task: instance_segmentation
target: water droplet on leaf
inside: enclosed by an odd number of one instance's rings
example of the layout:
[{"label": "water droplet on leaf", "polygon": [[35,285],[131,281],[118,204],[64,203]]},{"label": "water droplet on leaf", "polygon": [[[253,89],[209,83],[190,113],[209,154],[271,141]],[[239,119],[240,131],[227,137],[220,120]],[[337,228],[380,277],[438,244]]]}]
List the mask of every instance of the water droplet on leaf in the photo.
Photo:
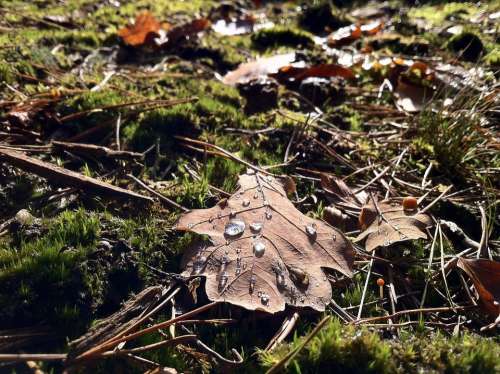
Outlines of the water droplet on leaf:
[{"label": "water droplet on leaf", "polygon": [[264,243],[260,241],[258,241],[253,244],[253,250],[256,257],[262,257],[264,254],[266,247]]},{"label": "water droplet on leaf", "polygon": [[245,228],[245,223],[241,220],[231,220],[226,224],[224,232],[227,236],[231,237],[235,237],[242,234],[244,232]]},{"label": "water droplet on leaf", "polygon": [[257,233],[258,233],[262,230],[263,226],[263,223],[259,222],[255,222],[251,224],[250,223],[250,228],[252,232]]}]

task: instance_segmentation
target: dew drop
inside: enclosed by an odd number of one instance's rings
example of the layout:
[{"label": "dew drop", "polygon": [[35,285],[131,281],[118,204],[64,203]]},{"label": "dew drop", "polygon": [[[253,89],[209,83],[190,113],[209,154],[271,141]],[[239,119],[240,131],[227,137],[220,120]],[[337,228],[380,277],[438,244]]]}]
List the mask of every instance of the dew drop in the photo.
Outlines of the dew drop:
[{"label": "dew drop", "polygon": [[193,270],[194,274],[200,274],[204,267],[206,263],[207,259],[205,256],[198,255],[195,260],[193,266]]},{"label": "dew drop", "polygon": [[311,225],[307,225],[305,229],[308,236],[313,239],[316,237],[317,233],[316,226],[313,224],[309,224]]},{"label": "dew drop", "polygon": [[219,283],[218,288],[219,286],[219,291],[222,291],[225,287],[227,283],[228,279],[228,275],[227,272],[224,271],[220,276]]},{"label": "dew drop", "polygon": [[286,282],[284,274],[281,272],[277,274],[277,286],[280,288],[285,288],[286,284]]},{"label": "dew drop", "polygon": [[244,207],[248,207],[250,205],[250,201],[248,199],[244,199],[242,202],[242,206]]},{"label": "dew drop", "polygon": [[230,217],[233,218],[236,216],[236,212],[233,210],[231,210],[230,213]]},{"label": "dew drop", "polygon": [[337,237],[336,234],[333,234],[333,238],[332,236],[333,241],[336,241]]},{"label": "dew drop", "polygon": [[187,225],[188,230],[189,229],[193,228],[194,224],[190,223]]},{"label": "dew drop", "polygon": [[261,298],[261,303],[264,305],[268,305],[269,301],[269,296],[266,294],[262,294],[260,298]]},{"label": "dew drop", "polygon": [[253,222],[250,226],[251,231],[255,233],[259,233],[262,229],[263,227],[263,223],[259,222]]},{"label": "dew drop", "polygon": [[217,218],[220,219],[222,217],[222,213],[219,211],[217,214]]},{"label": "dew drop", "polygon": [[244,232],[245,228],[245,223],[241,220],[231,220],[226,224],[224,232],[227,236],[231,237],[235,237],[242,234]]},{"label": "dew drop", "polygon": [[261,257],[264,255],[266,247],[265,248],[265,244],[260,241],[258,241],[253,244],[253,250],[256,257]]},{"label": "dew drop", "polygon": [[269,211],[268,211],[265,213],[266,219],[271,220],[272,218],[272,213]]},{"label": "dew drop", "polygon": [[255,199],[258,199],[259,196],[257,192],[253,195],[254,200]]},{"label": "dew drop", "polygon": [[208,220],[211,224],[213,222],[214,218],[215,217],[209,217],[209,220]]},{"label": "dew drop", "polygon": [[256,278],[255,275],[253,275],[250,277],[249,288],[249,292],[251,295],[254,291],[256,282]]},{"label": "dew drop", "polygon": [[236,266],[235,273],[237,277],[241,272],[241,259],[239,256],[236,260]]}]

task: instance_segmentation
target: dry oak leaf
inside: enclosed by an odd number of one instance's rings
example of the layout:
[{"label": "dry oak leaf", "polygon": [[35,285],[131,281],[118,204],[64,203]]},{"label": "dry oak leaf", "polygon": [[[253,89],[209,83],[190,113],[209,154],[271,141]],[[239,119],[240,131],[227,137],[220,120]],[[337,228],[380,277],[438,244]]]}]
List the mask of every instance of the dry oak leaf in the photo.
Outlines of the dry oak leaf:
[{"label": "dry oak leaf", "polygon": [[123,28],[118,31],[118,36],[120,36],[126,44],[135,47],[151,43],[153,39],[159,36],[161,25],[151,13],[147,11],[145,11],[136,16],[134,24]]},{"label": "dry oak leaf", "polygon": [[473,282],[474,286],[477,291],[483,307],[487,313],[499,321],[495,323],[500,323],[500,262],[493,261],[485,259],[471,259],[459,258],[457,266],[466,272]]},{"label": "dry oak leaf", "polygon": [[346,79],[355,79],[355,74],[351,69],[335,64],[321,64],[308,67],[299,67],[288,65],[280,68],[276,74],[268,74],[282,83],[292,80],[296,82],[300,82],[307,78],[313,77],[320,78],[340,77]]},{"label": "dry oak leaf", "polygon": [[295,208],[278,180],[270,176],[264,176],[251,170],[239,177],[239,190],[233,195],[212,208],[194,210],[183,215],[177,223],[176,229],[209,236],[210,243],[197,243],[187,250],[183,258],[184,275],[200,275],[206,277],[206,292],[210,300],[227,302],[252,310],[261,310],[271,313],[283,311],[286,304],[301,307],[309,307],[322,312],[331,299],[331,286],[322,268],[336,270],[351,277],[354,257],[353,247],[341,232],[321,221],[305,216]]},{"label": "dry oak leaf", "polygon": [[355,240],[356,243],[365,239],[365,250],[370,251],[382,246],[386,247],[397,242],[419,239],[426,239],[427,235],[425,231],[426,227],[431,226],[432,222],[431,217],[426,214],[420,213],[416,210],[405,210],[400,202],[392,200],[384,200],[375,204],[371,198],[368,204],[364,205],[359,216],[359,222],[363,231]]},{"label": "dry oak leaf", "polygon": [[222,82],[228,85],[235,86],[239,84],[244,84],[249,82],[252,80],[267,76],[269,74],[275,73],[282,67],[291,64],[295,59],[295,52],[283,54],[258,59],[250,62],[240,64],[235,70],[229,72],[222,78]]}]

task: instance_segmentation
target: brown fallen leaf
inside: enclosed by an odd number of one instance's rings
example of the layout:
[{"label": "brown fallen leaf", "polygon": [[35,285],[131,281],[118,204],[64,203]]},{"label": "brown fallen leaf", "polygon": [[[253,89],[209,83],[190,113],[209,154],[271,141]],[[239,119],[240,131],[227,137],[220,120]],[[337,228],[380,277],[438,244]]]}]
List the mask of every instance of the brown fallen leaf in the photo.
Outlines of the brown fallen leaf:
[{"label": "brown fallen leaf", "polygon": [[327,41],[328,46],[337,48],[351,44],[354,41],[362,37],[362,32],[360,26],[356,25],[351,25],[349,26],[343,27],[334,32],[328,36]]},{"label": "brown fallen leaf", "polygon": [[459,258],[457,265],[460,268],[470,277],[479,296],[482,306],[486,313],[496,319],[495,324],[500,323],[500,262],[493,261],[485,259],[471,259]]},{"label": "brown fallen leaf", "polygon": [[360,235],[354,240],[357,242],[365,240],[365,250],[370,251],[382,246],[386,247],[394,243],[408,240],[423,239],[428,238],[424,228],[432,225],[432,219],[426,214],[418,213],[418,210],[411,211],[405,210],[400,202],[392,200],[386,200],[375,203],[371,199],[362,209],[359,217],[359,221],[362,231]]},{"label": "brown fallen leaf", "polygon": [[376,34],[382,30],[384,26],[384,22],[378,20],[365,24],[361,25],[360,29],[363,35],[372,36]]},{"label": "brown fallen leaf", "polygon": [[222,79],[222,82],[228,85],[234,86],[247,83],[252,80],[261,78],[273,73],[276,73],[281,67],[291,64],[295,59],[295,53],[287,53],[265,58],[261,58],[247,63],[240,64],[236,70],[227,73]]},{"label": "brown fallen leaf", "polygon": [[285,83],[288,81],[300,82],[305,79],[310,77],[323,78],[340,77],[346,79],[354,79],[355,75],[351,69],[335,64],[320,64],[309,67],[297,67],[290,65],[280,68],[277,73],[269,75],[281,82],[281,83]]},{"label": "brown fallen leaf", "polygon": [[118,31],[118,35],[123,39],[124,43],[133,47],[136,47],[147,44],[152,44],[154,38],[158,37],[161,27],[160,22],[148,11],[144,11],[137,16],[133,25],[126,26]]},{"label": "brown fallen leaf", "polygon": [[348,276],[352,274],[354,254],[352,246],[342,233],[323,222],[303,215],[288,199],[280,182],[272,177],[250,171],[240,176],[238,191],[228,199],[211,208],[195,210],[183,215],[177,223],[176,229],[209,236],[210,243],[195,243],[185,254],[183,261],[185,275],[199,275],[207,277],[205,289],[210,300],[224,301],[252,310],[261,310],[272,313],[284,310],[286,304],[323,311],[331,298],[331,287],[322,268],[335,269]]},{"label": "brown fallen leaf", "polygon": [[[424,62],[415,62],[403,72],[398,73],[397,84],[394,92],[396,96],[396,104],[400,110],[408,112],[418,112],[422,110],[424,106],[428,104],[432,98],[434,93],[434,85],[437,84],[434,73]],[[403,65],[397,65],[400,67]]]},{"label": "brown fallen leaf", "polygon": [[343,207],[350,208],[354,210],[360,210],[362,206],[368,202],[369,195],[364,190],[356,193],[342,180],[333,175],[322,173],[321,176],[321,186],[330,198],[335,204],[339,204]]},{"label": "brown fallen leaf", "polygon": [[206,18],[200,18],[191,21],[187,23],[173,27],[168,31],[167,36],[163,44],[168,43],[168,45],[174,45],[180,40],[184,38],[188,38],[197,34],[207,29],[211,26],[211,22]]},{"label": "brown fallen leaf", "polygon": [[335,227],[341,228],[348,231],[356,230],[358,227],[358,222],[357,218],[361,210],[362,206],[368,202],[369,195],[364,191],[356,193],[343,181],[332,174],[321,173],[321,186],[328,199],[334,205],[325,208],[322,218]]}]

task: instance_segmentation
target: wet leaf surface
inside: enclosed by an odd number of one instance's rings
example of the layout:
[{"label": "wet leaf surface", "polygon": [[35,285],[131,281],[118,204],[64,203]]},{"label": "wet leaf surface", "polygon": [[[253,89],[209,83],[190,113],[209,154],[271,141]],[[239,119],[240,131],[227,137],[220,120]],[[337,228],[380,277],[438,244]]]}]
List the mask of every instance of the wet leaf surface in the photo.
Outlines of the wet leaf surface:
[{"label": "wet leaf surface", "polygon": [[342,233],[323,222],[303,215],[288,199],[280,182],[272,177],[250,172],[240,176],[238,191],[227,200],[209,209],[198,209],[183,215],[177,223],[177,229],[208,236],[212,242],[206,245],[197,244],[188,250],[184,259],[185,268],[184,275],[201,275],[206,277],[206,291],[209,299],[224,301],[252,310],[261,310],[272,313],[284,310],[286,304],[301,307],[309,307],[322,312],[331,299],[331,287],[323,268],[333,269],[350,276],[354,253],[352,246]]}]

